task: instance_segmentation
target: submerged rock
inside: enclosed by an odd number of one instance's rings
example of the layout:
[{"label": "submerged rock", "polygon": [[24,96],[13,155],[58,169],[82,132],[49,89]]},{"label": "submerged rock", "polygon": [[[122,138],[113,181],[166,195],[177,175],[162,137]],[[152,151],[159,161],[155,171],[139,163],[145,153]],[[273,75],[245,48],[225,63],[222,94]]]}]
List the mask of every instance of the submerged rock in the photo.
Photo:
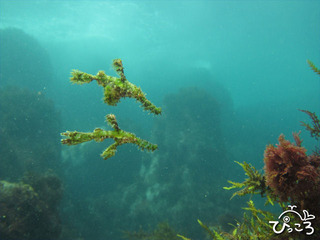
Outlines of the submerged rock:
[{"label": "submerged rock", "polygon": [[[0,181],[0,215],[1,219],[0,224],[0,233],[1,239],[11,240],[20,239],[28,240],[47,239],[56,239],[59,237],[61,230],[61,224],[57,208],[57,203],[60,201],[61,195],[53,193],[61,193],[61,184],[58,184],[59,188],[52,188],[46,187],[46,191],[41,191],[45,188],[40,189],[36,192],[34,188],[30,185],[25,183],[15,183],[4,181]],[[37,182],[41,181],[47,183],[54,182],[56,183],[61,181],[52,175],[45,176],[39,178]],[[49,191],[53,194],[46,195]],[[52,178],[56,178],[55,182]],[[56,201],[51,200],[56,198]],[[47,178],[50,181],[46,181]]]}]

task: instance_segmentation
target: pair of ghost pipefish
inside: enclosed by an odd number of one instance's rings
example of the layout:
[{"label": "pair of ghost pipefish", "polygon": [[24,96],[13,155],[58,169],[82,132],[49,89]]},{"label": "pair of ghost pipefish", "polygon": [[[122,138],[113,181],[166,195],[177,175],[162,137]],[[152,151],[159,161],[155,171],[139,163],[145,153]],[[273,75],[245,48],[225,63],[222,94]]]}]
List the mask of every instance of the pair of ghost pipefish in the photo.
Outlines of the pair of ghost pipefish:
[{"label": "pair of ghost pipefish", "polygon": [[[70,78],[71,82],[79,84],[89,83],[95,80],[98,84],[104,88],[104,101],[107,105],[115,106],[119,103],[121,98],[133,98],[141,103],[143,109],[157,115],[161,114],[161,108],[157,107],[148,100],[141,89],[127,80],[124,74],[124,70],[121,59],[115,59],[113,62],[113,66],[115,70],[120,77],[114,77],[106,75],[104,71],[99,71],[96,76],[77,70],[71,71],[72,77]],[[157,149],[157,145],[149,142],[138,137],[134,134],[129,132],[123,131],[118,125],[115,115],[109,113],[106,117],[106,121],[114,130],[104,130],[100,128],[96,128],[93,132],[89,132],[67,131],[60,134],[66,138],[61,140],[62,144],[71,145],[75,145],[93,140],[97,142],[101,142],[106,139],[112,138],[115,142],[105,149],[101,155],[105,160],[115,155],[118,146],[128,143],[136,144],[141,150],[152,151],[152,152]]]}]

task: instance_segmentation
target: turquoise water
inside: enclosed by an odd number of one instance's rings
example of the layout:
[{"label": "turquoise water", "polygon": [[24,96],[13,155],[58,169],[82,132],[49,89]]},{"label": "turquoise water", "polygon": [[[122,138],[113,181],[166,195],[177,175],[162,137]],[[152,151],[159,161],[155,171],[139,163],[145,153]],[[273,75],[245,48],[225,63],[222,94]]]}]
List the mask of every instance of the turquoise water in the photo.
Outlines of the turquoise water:
[{"label": "turquoise water", "polygon": [[[320,80],[311,70],[305,60],[309,59],[320,67],[320,27],[320,1],[104,1],[0,1],[0,106],[1,142],[0,180],[15,182],[22,180],[26,173],[55,176],[63,187],[62,194],[48,182],[46,186],[52,193],[52,197],[44,188],[34,188],[37,193],[51,196],[40,201],[47,203],[56,200],[45,226],[56,226],[53,234],[46,235],[46,239],[121,239],[124,231],[153,230],[159,222],[168,222],[177,232],[194,239],[203,239],[204,235],[196,220],[200,219],[210,225],[220,225],[225,228],[227,219],[241,219],[243,207],[248,198],[229,200],[232,193],[221,188],[228,185],[227,180],[241,181],[246,177],[234,161],[248,161],[259,169],[263,168],[263,152],[267,144],[276,144],[281,132],[292,142],[292,132],[300,131],[304,146],[311,151],[317,143],[301,125],[299,121],[309,121],[308,116],[297,109],[304,109],[320,113]],[[153,116],[144,111],[134,99],[123,99],[116,107],[103,104],[103,90],[95,83],[76,85],[69,82],[70,71],[75,68],[95,75],[100,69],[112,76],[117,76],[111,65],[115,58],[122,58],[126,79],[143,89],[150,101],[164,110],[162,116]],[[134,145],[122,145],[115,156],[105,162],[99,154],[113,141],[87,143],[69,147],[60,145],[60,133],[68,130],[91,131],[97,127],[108,129],[104,116],[114,112],[121,128],[159,145],[159,149],[153,153],[140,152]],[[19,227],[27,232],[30,227]],[[27,177],[25,183],[34,183]]]}]

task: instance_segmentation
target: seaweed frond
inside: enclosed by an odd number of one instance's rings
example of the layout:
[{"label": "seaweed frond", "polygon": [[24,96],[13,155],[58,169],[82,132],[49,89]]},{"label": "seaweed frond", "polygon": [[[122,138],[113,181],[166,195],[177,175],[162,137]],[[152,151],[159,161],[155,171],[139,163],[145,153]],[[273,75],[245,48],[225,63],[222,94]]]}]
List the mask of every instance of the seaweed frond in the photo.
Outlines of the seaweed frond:
[{"label": "seaweed frond", "polygon": [[[231,232],[215,231],[213,227],[209,227],[198,220],[198,222],[203,229],[207,232],[212,240],[260,240],[279,239],[275,235],[272,229],[272,225],[269,224],[269,221],[274,220],[275,216],[271,213],[267,211],[263,211],[255,207],[254,203],[251,199],[248,203],[247,201],[248,207],[242,208],[248,212],[244,212],[243,218],[241,222],[237,221],[237,225],[231,225],[235,228]],[[185,240],[188,238],[182,238]]]},{"label": "seaweed frond", "polygon": [[311,68],[314,72],[320,75],[320,69],[317,68],[313,62],[308,59],[307,62]]},{"label": "seaweed frond", "polygon": [[199,220],[197,220],[201,227],[206,230],[206,232],[213,238],[211,239],[218,240],[224,240],[224,239],[219,233],[214,230],[212,230],[207,226],[204,224],[198,219]]},{"label": "seaweed frond", "polygon": [[252,165],[245,162],[242,163],[235,161],[238,164],[244,169],[245,173],[248,177],[245,181],[241,183],[231,181],[227,181],[232,185],[229,187],[224,187],[224,189],[229,190],[237,188],[238,188],[242,189],[236,192],[232,195],[231,200],[234,196],[238,195],[239,196],[243,196],[247,194],[258,194],[258,193],[262,195],[265,193],[266,189],[265,180],[263,175],[257,170]]},{"label": "seaweed frond", "polygon": [[177,234],[177,236],[184,240],[191,240],[191,239],[179,234]]},{"label": "seaweed frond", "polygon": [[273,230],[272,232],[272,227],[269,223],[269,221],[275,219],[275,216],[271,213],[267,211],[263,211],[255,207],[254,203],[251,199],[248,203],[247,201],[248,207],[242,209],[249,211],[246,213],[244,213],[243,221],[238,223],[236,228],[232,232],[233,239],[248,239],[263,240],[276,239]]},{"label": "seaweed frond", "polygon": [[317,141],[320,137],[320,121],[316,114],[313,111],[313,113],[307,110],[298,110],[305,113],[311,118],[312,122],[312,127],[310,124],[303,122],[301,122],[301,125],[305,127],[307,131],[309,131],[312,137],[314,137]]}]

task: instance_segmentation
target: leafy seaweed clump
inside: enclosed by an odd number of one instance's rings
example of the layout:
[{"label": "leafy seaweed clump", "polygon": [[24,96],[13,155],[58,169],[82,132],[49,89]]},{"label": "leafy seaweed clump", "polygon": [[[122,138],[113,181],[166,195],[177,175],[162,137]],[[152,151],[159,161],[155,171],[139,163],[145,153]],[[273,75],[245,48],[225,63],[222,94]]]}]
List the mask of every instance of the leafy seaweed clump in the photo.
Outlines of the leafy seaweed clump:
[{"label": "leafy seaweed clump", "polygon": [[[309,131],[311,135],[311,137],[314,137],[318,142],[320,138],[320,121],[318,117],[315,112],[313,112],[306,110],[299,110],[307,114],[310,118],[312,122],[311,126],[309,123],[301,122],[301,125],[305,127],[307,131]],[[320,69],[315,66],[314,63],[309,60],[307,60],[308,63],[312,70],[319,75],[320,75]],[[320,156],[320,150],[319,145],[315,147],[314,154]]]},{"label": "leafy seaweed clump", "polygon": [[[217,228],[210,228],[198,220],[199,224],[207,232],[211,239],[216,240],[258,240],[281,239],[285,240],[290,239],[320,239],[320,220],[309,213],[314,213],[317,217],[320,212],[320,156],[319,151],[312,152],[314,153],[307,156],[307,150],[302,145],[302,141],[299,136],[299,133],[293,133],[294,143],[287,141],[282,133],[279,137],[279,142],[276,146],[272,145],[267,146],[264,153],[265,173],[263,174],[258,171],[250,164],[237,162],[243,169],[248,178],[242,183],[228,181],[232,186],[223,188],[229,190],[239,188],[240,190],[234,193],[231,198],[237,195],[242,196],[249,194],[261,194],[261,196],[267,197],[266,203],[274,204],[275,201],[284,211],[288,202],[290,203],[291,210],[295,207],[304,212],[304,224],[311,224],[308,220],[314,219],[312,223],[313,227],[309,233],[296,228],[294,232],[288,223],[283,217],[283,223],[276,221],[272,221],[278,218],[269,212],[260,210],[255,207],[253,201],[248,201],[248,208],[243,208],[251,213],[249,214],[245,213],[242,222],[238,222],[233,231],[227,233],[222,231]],[[320,137],[320,124],[319,119],[316,114],[306,110],[300,110],[308,115],[312,121],[312,125],[302,122],[302,124],[311,134],[318,141]],[[320,75],[320,70],[308,59],[308,63],[314,72]],[[269,223],[273,223],[279,224],[278,228],[283,230],[287,227],[290,227],[284,232],[275,230],[276,225],[273,226]],[[300,226],[300,224],[294,220],[292,224],[295,226]],[[185,240],[191,240],[183,236],[179,235],[179,237]]]},{"label": "leafy seaweed clump", "polygon": [[[269,212],[260,210],[255,207],[254,203],[251,200],[247,203],[248,207],[244,208],[244,210],[248,210],[244,214],[242,222],[237,221],[237,225],[233,225],[234,228],[232,232],[226,232],[222,231],[218,228],[209,227],[203,223],[199,220],[197,221],[200,225],[207,233],[211,239],[216,240],[267,240],[274,239],[272,240],[281,239],[272,232],[272,227],[268,222],[276,217]],[[177,235],[184,240],[191,240],[181,235]]]},{"label": "leafy seaweed clump", "polygon": [[307,131],[309,131],[311,135],[311,137],[313,137],[317,140],[319,140],[320,136],[320,121],[316,114],[306,110],[299,110],[305,113],[311,118],[312,122],[312,127],[310,124],[303,122],[301,122],[301,125],[305,127]]},{"label": "leafy seaweed clump", "polygon": [[266,190],[265,179],[263,175],[250,164],[246,163],[247,162],[241,163],[236,161],[236,163],[240,165],[243,169],[248,177],[244,182],[240,183],[235,182],[231,181],[227,181],[233,186],[228,187],[224,187],[224,189],[229,190],[237,188],[241,188],[242,189],[236,192],[232,195],[231,200],[234,196],[238,195],[239,196],[243,196],[247,194],[255,194],[259,193],[262,195],[264,194]]}]

